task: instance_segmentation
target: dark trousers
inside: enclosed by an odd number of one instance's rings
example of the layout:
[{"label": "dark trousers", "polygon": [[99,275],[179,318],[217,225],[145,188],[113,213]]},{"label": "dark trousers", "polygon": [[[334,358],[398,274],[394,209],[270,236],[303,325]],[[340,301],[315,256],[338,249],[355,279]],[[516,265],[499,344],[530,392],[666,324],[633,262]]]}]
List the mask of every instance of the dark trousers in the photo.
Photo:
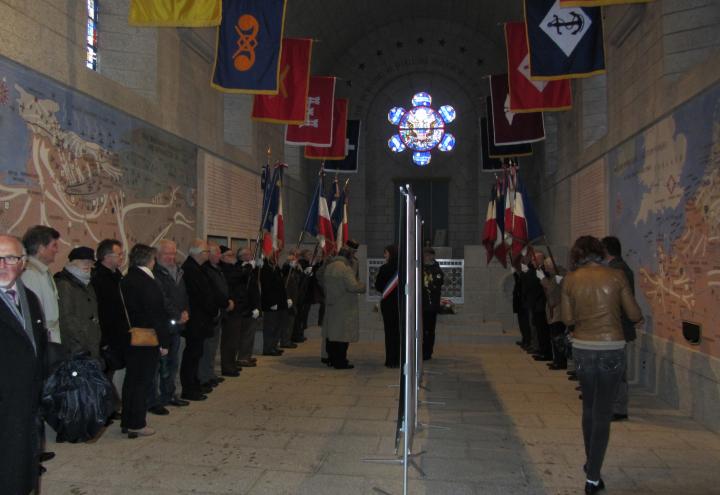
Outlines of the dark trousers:
[{"label": "dark trousers", "polygon": [[587,480],[598,481],[601,476],[601,470],[609,439],[614,399],[626,366],[626,357],[624,349],[607,351],[597,351],[574,348],[573,353],[577,369],[577,373],[582,391],[583,403],[582,425],[586,456]]},{"label": "dark trousers", "polygon": [[294,321],[292,336],[292,340],[298,342],[303,341],[304,337],[304,331],[307,327],[307,321],[310,308],[310,304],[304,303],[299,306]]},{"label": "dark trousers", "polygon": [[277,350],[278,343],[283,329],[287,321],[287,310],[279,310],[277,311],[266,311],[263,315],[263,353],[270,353]]},{"label": "dark trousers", "polygon": [[186,336],[186,345],[183,354],[180,372],[180,377],[183,393],[200,393],[200,382],[198,378],[198,371],[199,363],[203,353],[204,343],[205,338],[194,336]]},{"label": "dark trousers", "polygon": [[256,326],[255,323],[257,321],[250,317],[241,317],[241,326],[238,353],[238,360],[249,360],[252,356],[254,347]]},{"label": "dark trousers", "polygon": [[295,321],[297,317],[294,309],[286,309],[286,315],[285,320],[281,329],[280,338],[280,343],[282,346],[286,346],[292,343],[292,337]]},{"label": "dark trousers", "polygon": [[385,366],[398,366],[400,362],[400,328],[399,315],[395,309],[382,312],[384,326],[385,342]]},{"label": "dark trousers", "polygon": [[326,341],[326,348],[330,362],[333,367],[344,367],[348,365],[347,353],[349,346],[349,342],[332,341],[328,339]]},{"label": "dark trousers", "polygon": [[561,322],[556,322],[549,325],[549,329],[552,347],[553,363],[559,367],[563,367],[567,366],[567,356],[565,342],[565,325]]},{"label": "dark trousers", "polygon": [[222,372],[236,371],[237,367],[236,363],[242,335],[242,316],[231,313],[225,316],[223,320],[220,346],[221,366]]},{"label": "dark trousers", "polygon": [[154,382],[153,379],[156,372],[159,356],[159,349],[155,347],[135,347],[129,346],[125,353],[126,371],[122,391],[122,410],[121,427],[131,429],[143,429],[146,425],[147,398]]},{"label": "dark trousers", "polygon": [[326,303],[323,302],[319,303],[318,318],[318,326],[322,326],[325,312],[325,304]]},{"label": "dark trousers", "polygon": [[532,323],[537,332],[538,346],[538,354],[547,357],[552,357],[552,350],[549,325],[548,325],[545,310],[541,311],[537,311],[532,313]]},{"label": "dark trousers", "polygon": [[435,340],[435,333],[437,317],[437,313],[433,311],[423,311],[423,354],[423,359],[430,359],[433,353]]},{"label": "dark trousers", "polygon": [[529,311],[521,306],[517,314],[518,323],[521,334],[522,344],[523,347],[526,348],[530,347],[532,343],[532,333],[530,323],[529,315]]},{"label": "dark trousers", "polygon": [[180,358],[179,351],[181,340],[179,333],[174,333],[170,335],[170,343],[167,356],[160,358],[164,362],[164,366],[158,366],[158,370],[154,376],[154,382],[150,393],[148,397],[147,407],[150,408],[159,405],[167,405],[174,398],[176,389],[175,382],[180,362]]}]

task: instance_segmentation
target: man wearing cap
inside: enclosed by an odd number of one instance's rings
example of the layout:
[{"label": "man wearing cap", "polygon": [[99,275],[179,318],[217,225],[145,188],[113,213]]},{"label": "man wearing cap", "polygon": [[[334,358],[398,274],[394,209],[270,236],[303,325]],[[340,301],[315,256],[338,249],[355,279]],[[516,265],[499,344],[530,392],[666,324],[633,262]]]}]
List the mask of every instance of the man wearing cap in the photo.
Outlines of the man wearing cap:
[{"label": "man wearing cap", "polygon": [[423,318],[423,359],[427,360],[431,359],[434,348],[437,314],[440,308],[441,289],[444,282],[444,275],[439,265],[435,259],[435,250],[431,247],[427,247],[423,249],[423,298],[422,302]]},{"label": "man wearing cap", "polygon": [[348,250],[349,256],[348,260],[355,275],[355,277],[359,279],[359,261],[356,255],[357,251],[359,247],[359,243],[353,239],[348,239],[345,244],[344,247]]},{"label": "man wearing cap", "polygon": [[59,298],[59,317],[60,325],[63,330],[63,349],[68,356],[84,353],[89,353],[94,359],[100,359],[100,349],[101,331],[99,322],[97,298],[91,282],[91,272],[95,261],[94,250],[88,247],[82,246],[71,250],[68,257],[68,262],[63,269],[54,276]]}]

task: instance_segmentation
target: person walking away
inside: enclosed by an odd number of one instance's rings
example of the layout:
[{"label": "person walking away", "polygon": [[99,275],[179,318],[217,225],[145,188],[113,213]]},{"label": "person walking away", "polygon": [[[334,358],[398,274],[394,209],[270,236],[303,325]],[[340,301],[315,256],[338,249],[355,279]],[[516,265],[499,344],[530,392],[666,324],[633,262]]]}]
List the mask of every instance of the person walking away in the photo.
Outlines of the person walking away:
[{"label": "person walking away", "polygon": [[571,260],[575,270],[565,277],[561,290],[561,318],[567,326],[574,325],[573,336],[573,355],[582,392],[583,407],[582,428],[586,457],[585,471],[587,478],[585,486],[585,494],[593,494],[605,488],[601,471],[609,439],[613,403],[626,365],[625,344],[621,318],[623,311],[630,320],[639,323],[643,318],[626,277],[622,272],[603,265],[604,250],[600,240],[591,236],[583,236],[577,239],[571,251]]}]

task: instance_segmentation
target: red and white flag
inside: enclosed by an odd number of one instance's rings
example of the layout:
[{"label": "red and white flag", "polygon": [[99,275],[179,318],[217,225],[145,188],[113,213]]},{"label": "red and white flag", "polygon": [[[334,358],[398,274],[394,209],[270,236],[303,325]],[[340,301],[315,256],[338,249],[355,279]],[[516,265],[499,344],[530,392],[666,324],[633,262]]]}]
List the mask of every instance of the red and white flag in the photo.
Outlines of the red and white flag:
[{"label": "red and white flag", "polygon": [[306,159],[331,160],[342,160],[347,156],[348,150],[346,144],[347,123],[348,111],[348,99],[336,99],[334,104],[332,142],[330,147],[305,146],[304,155]]},{"label": "red and white flag", "polygon": [[325,255],[334,254],[335,248],[335,243],[330,212],[325,196],[321,189],[318,199],[318,233],[317,237]]},{"label": "red and white flag", "polygon": [[542,112],[522,113],[513,112],[510,108],[510,98],[507,74],[491,75],[490,81],[492,116],[493,143],[497,146],[513,145],[536,142],[545,139],[544,121]]},{"label": "red and white flag", "polygon": [[274,123],[303,124],[305,120],[310,78],[310,67],[312,44],[312,39],[302,39],[284,38],[282,42],[279,81],[279,91],[277,95],[255,95],[251,117],[254,120]]},{"label": "red and white flag", "polygon": [[495,243],[497,239],[496,203],[494,193],[488,204],[485,223],[482,238],[482,244],[485,246],[487,254],[487,263],[489,264],[494,255],[495,247]]},{"label": "red and white flag", "polygon": [[535,80],[531,78],[530,63],[526,27],[524,22],[505,23],[505,30],[508,66],[509,104],[510,111],[518,113],[549,111],[563,111],[572,107],[572,99],[570,81],[566,79],[553,81]]},{"label": "red and white flag", "polygon": [[333,120],[335,96],[335,77],[311,76],[304,123],[297,125],[288,125],[286,130],[285,143],[293,145],[308,145],[320,147],[328,147],[332,146],[333,130]]}]

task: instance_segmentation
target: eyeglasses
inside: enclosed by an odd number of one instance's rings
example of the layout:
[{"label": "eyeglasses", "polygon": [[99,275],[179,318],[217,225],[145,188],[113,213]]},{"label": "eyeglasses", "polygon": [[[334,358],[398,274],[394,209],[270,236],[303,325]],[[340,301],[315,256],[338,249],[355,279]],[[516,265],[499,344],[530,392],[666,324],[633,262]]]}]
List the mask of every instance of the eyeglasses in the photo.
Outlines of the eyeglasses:
[{"label": "eyeglasses", "polygon": [[18,264],[25,259],[25,256],[21,256],[9,255],[7,256],[0,256],[0,262],[4,262],[5,264],[9,266],[13,266]]}]

